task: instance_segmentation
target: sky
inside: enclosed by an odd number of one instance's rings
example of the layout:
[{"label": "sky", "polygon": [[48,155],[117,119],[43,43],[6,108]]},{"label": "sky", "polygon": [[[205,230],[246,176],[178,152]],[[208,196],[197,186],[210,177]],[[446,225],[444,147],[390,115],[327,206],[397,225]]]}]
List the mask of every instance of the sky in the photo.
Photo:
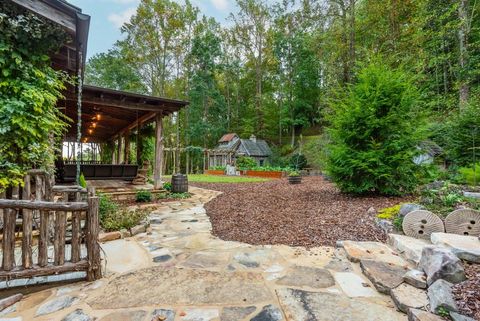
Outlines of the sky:
[{"label": "sky", "polygon": [[[87,58],[89,58],[98,53],[105,52],[112,47],[115,42],[123,37],[119,29],[124,22],[128,21],[130,17],[134,14],[140,0],[66,0],[76,6],[81,8],[82,12],[91,16]],[[200,8],[201,12],[207,16],[211,16],[221,23],[225,23],[230,12],[234,11],[235,7],[235,0],[191,0],[192,4]],[[182,4],[184,0],[175,0]]]}]

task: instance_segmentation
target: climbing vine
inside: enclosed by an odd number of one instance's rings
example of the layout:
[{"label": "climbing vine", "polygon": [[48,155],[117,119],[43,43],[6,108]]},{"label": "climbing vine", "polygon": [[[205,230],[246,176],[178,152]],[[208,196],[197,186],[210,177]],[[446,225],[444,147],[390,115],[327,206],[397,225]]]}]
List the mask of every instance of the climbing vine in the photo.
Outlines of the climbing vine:
[{"label": "climbing vine", "polygon": [[59,49],[62,44],[67,40],[67,34],[60,28],[48,20],[32,14],[10,2],[0,4],[0,62],[0,191],[10,186],[21,184],[26,170],[30,168],[47,168],[53,161],[56,146],[55,137],[61,137],[67,125],[67,119],[56,106],[58,99],[62,97],[62,93],[69,78],[64,72],[54,70],[51,66],[49,55]]}]

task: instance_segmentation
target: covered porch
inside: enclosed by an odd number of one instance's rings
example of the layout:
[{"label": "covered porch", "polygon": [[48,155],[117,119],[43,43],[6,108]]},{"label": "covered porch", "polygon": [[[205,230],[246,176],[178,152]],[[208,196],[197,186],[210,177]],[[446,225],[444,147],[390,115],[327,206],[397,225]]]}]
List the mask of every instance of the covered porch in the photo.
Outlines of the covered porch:
[{"label": "covered porch", "polygon": [[[154,188],[158,189],[162,187],[161,181],[163,156],[163,118],[185,107],[188,103],[183,101],[150,96],[85,85],[82,89],[81,109],[77,105],[78,93],[72,88],[57,105],[72,122],[63,140],[62,157],[57,162],[57,179],[62,182],[74,182],[77,178],[78,165],[85,179],[94,181],[105,180],[125,181],[130,182],[139,175],[139,161],[142,157],[138,142],[139,129],[153,121],[155,130],[155,157],[153,162]],[[131,142],[130,135],[136,133],[137,141]],[[107,162],[105,153],[109,153]]]}]

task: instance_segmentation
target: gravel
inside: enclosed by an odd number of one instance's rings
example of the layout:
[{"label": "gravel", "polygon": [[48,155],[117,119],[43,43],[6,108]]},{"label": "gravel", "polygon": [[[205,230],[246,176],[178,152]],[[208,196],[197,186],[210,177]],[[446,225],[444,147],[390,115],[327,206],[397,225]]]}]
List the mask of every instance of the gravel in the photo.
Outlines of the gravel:
[{"label": "gravel", "polygon": [[464,263],[465,272],[467,276],[467,280],[453,286],[453,292],[457,305],[459,309],[462,314],[467,315],[475,319],[480,321],[480,264],[472,264],[465,262]]},{"label": "gravel", "polygon": [[311,247],[316,246],[334,246],[337,240],[376,241],[385,241],[386,235],[375,225],[375,213],[367,212],[371,206],[377,210],[404,202],[408,202],[408,198],[371,196],[365,197],[354,197],[342,193],[331,183],[320,177],[304,177],[301,185],[291,185],[284,179],[258,183],[227,184],[205,183],[191,183],[196,186],[224,192],[205,206],[213,226],[213,234],[225,240],[231,240],[244,242],[255,245],[280,244]]}]

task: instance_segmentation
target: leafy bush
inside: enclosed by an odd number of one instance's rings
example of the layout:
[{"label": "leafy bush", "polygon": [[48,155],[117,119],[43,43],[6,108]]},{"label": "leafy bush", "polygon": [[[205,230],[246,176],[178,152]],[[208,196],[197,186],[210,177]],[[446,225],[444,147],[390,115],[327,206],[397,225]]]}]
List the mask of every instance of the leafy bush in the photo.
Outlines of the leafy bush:
[{"label": "leafy bush", "polygon": [[299,170],[300,170],[306,167],[307,165],[307,161],[306,157],[302,154],[296,154],[292,155],[289,161],[289,166],[294,169]]},{"label": "leafy bush", "polygon": [[88,187],[87,186],[87,183],[83,173],[81,173],[79,177],[79,185],[84,188]]},{"label": "leafy bush", "polygon": [[115,231],[123,229],[128,229],[138,224],[145,219],[148,215],[148,211],[136,209],[137,210],[128,210],[127,208],[123,207],[116,203],[108,196],[104,194],[99,194],[99,212],[100,224],[102,228],[106,231]]},{"label": "leafy bush", "polygon": [[115,231],[123,229],[129,229],[139,224],[148,217],[149,211],[145,209],[140,209],[130,210],[126,208],[120,208],[119,210],[112,212],[108,212],[101,222],[101,226],[107,231]]},{"label": "leafy bush", "polygon": [[163,189],[170,192],[172,190],[172,186],[171,182],[165,182],[163,185]]},{"label": "leafy bush", "polygon": [[224,170],[227,168],[224,166],[212,166],[208,169],[213,170]]},{"label": "leafy bush", "polygon": [[399,204],[394,206],[386,208],[380,210],[378,215],[376,216],[380,219],[385,219],[392,220],[395,218],[396,218],[400,211],[402,204]]},{"label": "leafy bush", "polygon": [[[456,165],[463,166],[470,164],[474,162],[472,148],[480,146],[480,103],[477,103],[466,106],[458,113],[453,115],[453,116],[449,122],[445,122],[438,130],[437,136],[442,137],[443,142],[438,142],[446,149],[447,158]],[[476,149],[478,157],[478,149]]]},{"label": "leafy bush", "polygon": [[475,164],[475,171],[472,165],[468,167],[462,167],[458,169],[458,173],[459,175],[458,180],[463,183],[466,183],[470,185],[477,185],[480,181],[480,164],[479,163]]},{"label": "leafy bush", "polygon": [[23,183],[23,176],[28,168],[42,168],[47,169],[53,163],[57,139],[62,137],[67,127],[66,117],[57,106],[58,99],[62,97],[62,92],[65,88],[64,83],[68,81],[68,77],[64,72],[53,70],[48,54],[57,51],[64,42],[68,41],[68,34],[58,26],[46,19],[27,11],[10,1],[0,1],[0,65],[1,76],[0,85],[0,190]]},{"label": "leafy bush", "polygon": [[119,205],[113,201],[110,197],[104,194],[100,194],[99,197],[99,214],[100,222],[104,222],[102,221],[106,218],[104,217],[110,216],[115,212],[119,210]]},{"label": "leafy bush", "polygon": [[378,193],[388,195],[398,195],[412,192],[417,184],[417,176],[418,166],[413,163],[413,157],[418,154],[417,145],[421,137],[419,133],[419,115],[414,113],[417,103],[418,93],[405,73],[399,70],[393,70],[378,63],[371,64],[360,71],[357,83],[348,88],[344,97],[330,106],[334,112],[327,116],[331,123],[329,131],[331,141],[328,146],[329,150],[327,168],[329,174],[342,191],[355,194]]},{"label": "leafy bush", "polygon": [[298,177],[300,176],[300,172],[296,171],[292,171],[287,174],[291,177]]},{"label": "leafy bush", "polygon": [[454,210],[461,207],[466,207],[474,209],[480,209],[480,200],[472,198],[463,197],[463,187],[455,184],[444,183],[442,186],[435,188],[431,188],[428,185],[421,190],[420,204],[424,206],[428,210],[440,215],[445,216]]},{"label": "leafy bush", "polygon": [[251,169],[257,166],[257,162],[252,158],[247,156],[239,156],[241,157],[237,158],[236,163],[237,168],[241,169],[242,170],[246,170]]},{"label": "leafy bush", "polygon": [[146,190],[140,190],[136,192],[136,202],[151,202],[152,200],[152,194],[150,191]]}]

